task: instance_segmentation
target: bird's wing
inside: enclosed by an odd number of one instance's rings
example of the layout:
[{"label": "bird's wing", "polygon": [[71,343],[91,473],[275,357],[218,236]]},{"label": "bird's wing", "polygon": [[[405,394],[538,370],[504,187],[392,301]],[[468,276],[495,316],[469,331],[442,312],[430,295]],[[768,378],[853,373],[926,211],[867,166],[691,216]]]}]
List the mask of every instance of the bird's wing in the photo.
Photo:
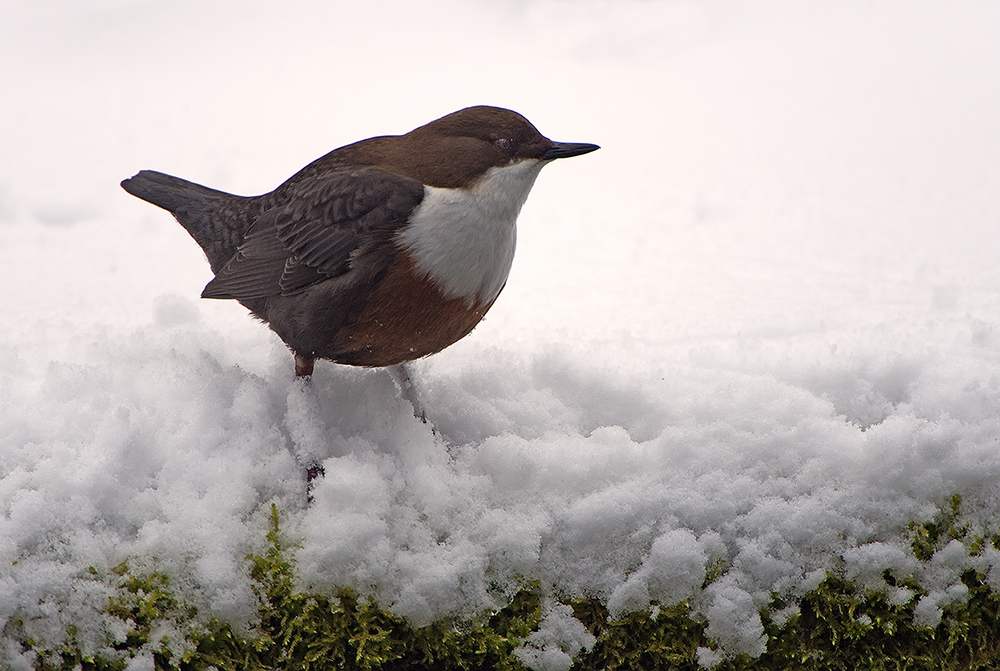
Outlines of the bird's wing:
[{"label": "bird's wing", "polygon": [[286,295],[298,292],[320,281],[358,271],[369,277],[379,269],[370,266],[388,262],[388,255],[376,253],[391,242],[392,237],[406,222],[412,210],[423,199],[424,187],[420,182],[373,168],[344,168],[283,187],[282,204],[268,209],[258,217],[234,255],[206,287],[201,296],[208,298],[252,299],[281,294]]}]

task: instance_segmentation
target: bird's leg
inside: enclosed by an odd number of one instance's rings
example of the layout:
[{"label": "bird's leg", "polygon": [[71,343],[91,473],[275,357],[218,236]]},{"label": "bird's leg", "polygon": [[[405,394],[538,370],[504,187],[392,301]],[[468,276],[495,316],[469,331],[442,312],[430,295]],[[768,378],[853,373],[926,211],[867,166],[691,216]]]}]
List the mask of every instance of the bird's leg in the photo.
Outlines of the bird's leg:
[{"label": "bird's leg", "polygon": [[311,378],[315,359],[295,353],[296,380],[290,391],[288,398],[289,419],[294,418],[289,427],[296,460],[306,468],[306,495],[308,504],[312,502],[313,481],[326,475],[316,448],[325,441],[316,427],[320,421],[318,403],[311,385]]},{"label": "bird's leg", "polygon": [[439,437],[452,457],[455,458],[455,450],[459,449],[459,445],[441,431],[428,419],[426,410],[421,400],[417,386],[414,382],[409,367],[404,362],[386,368],[393,380],[401,398],[409,402],[413,410],[414,417],[430,427],[432,435]]},{"label": "bird's leg", "polygon": [[314,364],[314,359],[295,352],[294,356],[296,377],[309,377],[313,374]]},{"label": "bird's leg", "polygon": [[425,408],[421,402],[415,385],[411,377],[408,366],[404,363],[401,363],[387,367],[387,369],[393,380],[402,398],[411,404],[415,417],[425,424],[429,423],[428,422]]}]

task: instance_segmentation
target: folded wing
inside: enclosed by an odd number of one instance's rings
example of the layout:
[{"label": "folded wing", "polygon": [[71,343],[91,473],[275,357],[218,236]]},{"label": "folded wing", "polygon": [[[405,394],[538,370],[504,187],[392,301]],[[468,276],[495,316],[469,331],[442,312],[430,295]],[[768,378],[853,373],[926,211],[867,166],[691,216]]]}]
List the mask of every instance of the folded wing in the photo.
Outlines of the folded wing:
[{"label": "folded wing", "polygon": [[219,271],[201,295],[206,298],[252,299],[297,293],[321,281],[354,273],[368,277],[378,273],[391,259],[391,240],[423,198],[425,188],[417,181],[372,168],[342,168],[303,182],[286,184],[275,193],[281,203],[264,211],[254,222],[234,255]]}]

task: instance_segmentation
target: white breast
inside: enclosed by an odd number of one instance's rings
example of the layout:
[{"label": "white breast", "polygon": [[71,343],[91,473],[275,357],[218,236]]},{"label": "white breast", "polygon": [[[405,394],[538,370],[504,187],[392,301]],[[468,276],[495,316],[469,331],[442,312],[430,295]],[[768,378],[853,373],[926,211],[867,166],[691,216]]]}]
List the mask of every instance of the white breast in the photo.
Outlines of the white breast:
[{"label": "white breast", "polygon": [[508,166],[491,168],[471,189],[425,188],[425,197],[411,217],[410,224],[399,236],[399,242],[411,254],[418,269],[428,275],[448,298],[464,298],[471,305],[475,303],[485,304],[494,300],[504,286],[512,263],[516,240],[516,219],[544,162],[532,159],[519,161]]}]

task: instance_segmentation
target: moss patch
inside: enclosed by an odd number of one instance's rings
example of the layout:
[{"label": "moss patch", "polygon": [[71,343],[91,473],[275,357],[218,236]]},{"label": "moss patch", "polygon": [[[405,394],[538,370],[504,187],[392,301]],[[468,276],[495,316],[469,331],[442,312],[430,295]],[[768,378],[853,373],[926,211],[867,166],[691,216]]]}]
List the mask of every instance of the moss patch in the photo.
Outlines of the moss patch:
[{"label": "moss patch", "polygon": [[[291,669],[299,670],[524,669],[514,652],[540,624],[542,609],[539,585],[526,585],[505,608],[477,622],[439,622],[419,629],[346,588],[328,596],[301,592],[293,587],[294,558],[279,540],[278,511],[273,507],[266,553],[248,559],[260,602],[259,620],[253,634],[241,635],[219,619],[199,620],[196,610],[177,600],[165,575],[134,575],[125,564],[117,569],[119,593],[109,601],[107,612],[124,623],[128,632],[120,642],[109,642],[107,655],[83,655],[70,626],[64,646],[56,650],[38,650],[30,639],[20,638],[23,649],[35,651],[36,669],[121,671],[138,654],[152,655],[156,669],[185,671]],[[707,622],[686,603],[661,605],[651,613],[635,613],[611,622],[605,604],[596,598],[570,601],[575,616],[597,637],[594,646],[576,656],[574,670],[693,670],[710,661],[718,671],[758,670],[869,670],[887,671],[1000,669],[1000,596],[991,591],[982,574],[970,569],[960,576],[969,596],[964,601],[943,606],[941,621],[934,627],[922,625],[914,610],[925,592],[911,577],[884,574],[888,588],[907,587],[913,596],[904,602],[889,597],[886,590],[865,589],[832,572],[815,589],[793,602],[776,598],[760,614],[768,640],[766,652],[759,658],[721,656],[706,635]],[[974,536],[959,522],[961,499],[953,496],[934,519],[909,528],[913,556],[925,562],[952,540],[961,540],[973,555],[1000,544],[1000,538]],[[183,640],[155,639],[154,631],[176,631]],[[712,566],[705,584],[726,568]],[[16,635],[17,621],[7,625]]]}]

